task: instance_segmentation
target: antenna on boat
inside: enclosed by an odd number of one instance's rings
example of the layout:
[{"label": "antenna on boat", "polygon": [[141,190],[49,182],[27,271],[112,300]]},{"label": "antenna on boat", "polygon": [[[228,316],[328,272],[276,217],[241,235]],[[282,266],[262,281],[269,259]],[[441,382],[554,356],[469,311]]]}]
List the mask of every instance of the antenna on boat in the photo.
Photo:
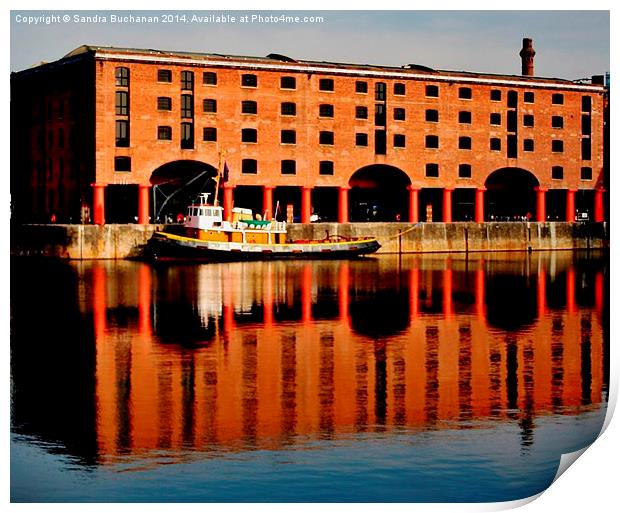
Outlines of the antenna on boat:
[{"label": "antenna on boat", "polygon": [[219,152],[218,166],[217,173],[215,179],[216,184],[215,188],[214,197],[214,201],[213,205],[218,207],[218,197],[220,180],[222,173],[222,172],[223,151]]}]

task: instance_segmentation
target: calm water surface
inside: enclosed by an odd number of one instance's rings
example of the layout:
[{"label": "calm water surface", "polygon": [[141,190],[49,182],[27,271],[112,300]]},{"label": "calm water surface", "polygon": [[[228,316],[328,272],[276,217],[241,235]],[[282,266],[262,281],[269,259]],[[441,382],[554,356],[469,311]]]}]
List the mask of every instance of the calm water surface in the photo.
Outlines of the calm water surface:
[{"label": "calm water surface", "polygon": [[542,491],[553,479],[562,453],[576,450],[594,441],[604,420],[608,383],[608,258],[600,253],[525,254],[379,257],[353,261],[323,262],[270,262],[186,265],[16,259],[11,262],[11,441],[11,498],[17,502],[229,502],[298,501],[397,502],[499,501],[523,498]]}]

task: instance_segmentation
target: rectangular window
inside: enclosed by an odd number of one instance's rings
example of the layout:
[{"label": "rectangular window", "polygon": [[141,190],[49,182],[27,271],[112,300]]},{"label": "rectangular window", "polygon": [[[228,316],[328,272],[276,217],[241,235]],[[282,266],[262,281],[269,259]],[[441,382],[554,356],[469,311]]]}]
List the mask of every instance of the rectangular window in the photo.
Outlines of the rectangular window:
[{"label": "rectangular window", "polygon": [[203,102],[203,112],[208,113],[216,113],[217,111],[217,101],[214,99],[204,99]]},{"label": "rectangular window", "polygon": [[319,80],[319,90],[322,91],[334,91],[334,83],[333,79],[328,79],[324,78]]},{"label": "rectangular window", "polygon": [[581,170],[581,180],[592,180],[592,168],[590,167],[582,167]]},{"label": "rectangular window", "polygon": [[375,84],[375,100],[378,101],[385,101],[386,99],[386,84],[381,82],[379,82]]},{"label": "rectangular window", "polygon": [[394,108],[394,120],[403,121],[406,119],[406,112],[404,108]]},{"label": "rectangular window", "polygon": [[333,145],[334,143],[334,133],[330,131],[321,131],[319,134],[319,144],[324,145]]},{"label": "rectangular window", "polygon": [[131,172],[131,157],[122,156],[120,157],[114,157],[114,171],[119,172]]},{"label": "rectangular window", "polygon": [[493,125],[497,126],[501,126],[501,114],[499,113],[491,113],[490,116],[490,124]]},{"label": "rectangular window", "polygon": [[387,150],[387,135],[386,130],[375,130],[375,155],[385,155]]},{"label": "rectangular window", "polygon": [[281,174],[286,175],[295,175],[296,173],[296,161],[294,160],[282,160],[281,163]]},{"label": "rectangular window", "polygon": [[386,121],[385,104],[381,103],[377,104],[375,104],[375,125],[378,126],[383,126],[383,128],[386,124]]},{"label": "rectangular window", "polygon": [[217,140],[217,128],[215,127],[204,127],[203,130],[203,141],[208,142],[216,142]]},{"label": "rectangular window", "polygon": [[425,147],[428,148],[435,149],[439,148],[439,137],[435,135],[427,135],[425,138]]},{"label": "rectangular window", "polygon": [[214,72],[203,72],[203,85],[217,85],[217,74]]},{"label": "rectangular window", "polygon": [[590,113],[592,109],[592,100],[590,96],[583,96],[582,99],[582,106],[581,108],[582,112]]},{"label": "rectangular window", "polygon": [[507,158],[518,158],[518,139],[516,134],[511,134],[507,136]]},{"label": "rectangular window", "polygon": [[532,115],[524,115],[523,118],[523,126],[526,127],[534,127],[534,116]]},{"label": "rectangular window", "polygon": [[460,87],[458,93],[459,100],[460,99],[472,99],[472,92],[471,88],[467,87]]},{"label": "rectangular window", "polygon": [[394,86],[394,95],[404,96],[406,93],[406,87],[404,83],[395,83]]},{"label": "rectangular window", "polygon": [[551,124],[552,128],[556,128],[560,129],[564,128],[564,120],[562,116],[552,116]]},{"label": "rectangular window", "polygon": [[257,102],[255,101],[245,100],[247,101],[242,101],[241,106],[241,112],[244,114],[257,114]]},{"label": "rectangular window", "polygon": [[581,143],[581,152],[582,160],[591,160],[591,139],[587,138],[582,138]]},{"label": "rectangular window", "polygon": [[470,164],[459,164],[458,171],[458,177],[461,178],[471,178],[472,175],[471,166]]},{"label": "rectangular window", "polygon": [[256,143],[257,141],[257,130],[252,128],[246,128],[241,130],[242,134],[241,138],[242,142],[247,143]]},{"label": "rectangular window", "polygon": [[171,83],[172,81],[172,71],[167,69],[161,69],[157,70],[157,80],[158,82]]},{"label": "rectangular window", "polygon": [[472,122],[472,117],[471,112],[467,111],[460,111],[458,115],[458,119],[459,123],[464,124],[471,124]]},{"label": "rectangular window", "polygon": [[563,167],[559,166],[553,166],[552,169],[552,179],[557,180],[561,180],[564,178],[563,173]]},{"label": "rectangular window", "polygon": [[433,163],[427,163],[425,167],[425,173],[426,177],[437,178],[439,177],[439,164]]},{"label": "rectangular window", "polygon": [[194,128],[193,123],[183,122],[185,123],[181,123],[181,139],[180,143],[181,145],[181,149],[194,149]]},{"label": "rectangular window", "polygon": [[493,101],[501,101],[502,97],[502,93],[501,90],[496,90],[496,89],[490,91],[490,100]]},{"label": "rectangular window", "polygon": [[281,115],[284,116],[295,116],[296,114],[296,104],[292,102],[285,102],[281,103]]},{"label": "rectangular window", "polygon": [[115,124],[116,128],[116,144],[115,142],[116,147],[129,147],[130,138],[129,137],[129,121],[125,120],[117,120]]},{"label": "rectangular window", "polygon": [[557,153],[562,153],[564,150],[563,141],[561,140],[552,140],[552,152]]},{"label": "rectangular window", "polygon": [[584,135],[591,135],[591,116],[588,114],[584,114],[582,115],[581,126],[581,134]]},{"label": "rectangular window", "polygon": [[296,89],[296,78],[291,76],[284,76],[280,78],[280,85],[281,89],[292,89],[292,90]]},{"label": "rectangular window", "polygon": [[518,129],[518,115],[516,110],[509,110],[507,113],[507,131],[510,132],[516,133]]},{"label": "rectangular window", "polygon": [[524,139],[523,144],[523,151],[528,152],[533,152],[534,150],[534,140],[532,139]]},{"label": "rectangular window", "polygon": [[296,131],[294,130],[282,130],[281,133],[281,143],[284,144],[296,144]]},{"label": "rectangular window", "polygon": [[517,91],[509,91],[508,94],[507,102],[507,106],[510,108],[517,108],[518,102],[518,95]]},{"label": "rectangular window", "polygon": [[257,87],[257,76],[253,74],[243,74],[241,77],[241,83],[242,87]]},{"label": "rectangular window", "polygon": [[493,151],[501,151],[501,139],[497,138],[491,138],[490,141],[490,150]]},{"label": "rectangular window", "polygon": [[563,105],[564,103],[564,95],[560,93],[556,93],[552,95],[552,104],[557,105]]},{"label": "rectangular window", "polygon": [[323,117],[332,118],[334,117],[334,109],[333,105],[327,104],[321,104],[319,107],[319,117]]},{"label": "rectangular window", "polygon": [[243,159],[242,161],[241,170],[242,174],[257,174],[257,160],[253,159]]},{"label": "rectangular window", "polygon": [[125,67],[117,67],[115,71],[116,86],[123,87],[129,87],[129,68]]},{"label": "rectangular window", "polygon": [[368,86],[367,82],[361,81],[356,81],[355,88],[355,92],[358,93],[362,93],[366,94],[368,91]]},{"label": "rectangular window", "polygon": [[334,175],[334,163],[331,161],[320,161],[319,166],[319,175]]},{"label": "rectangular window", "polygon": [[367,119],[368,117],[368,108],[364,106],[356,106],[355,111],[355,115],[356,119]]},{"label": "rectangular window", "polygon": [[534,92],[525,92],[524,95],[524,103],[528,103],[533,104],[535,100],[535,96]]},{"label": "rectangular window", "polygon": [[436,85],[426,85],[425,89],[425,93],[426,97],[439,97],[439,87]]},{"label": "rectangular window", "polygon": [[193,91],[194,89],[194,73],[190,71],[181,71],[181,90],[186,90]]},{"label": "rectangular window", "polygon": [[116,115],[121,115],[125,116],[129,115],[129,95],[127,91],[117,91],[115,94],[115,99]]},{"label": "rectangular window", "polygon": [[439,114],[438,110],[432,109],[427,109],[425,113],[425,120],[428,122],[438,122],[439,120]]},{"label": "rectangular window", "polygon": [[359,146],[364,147],[368,146],[368,135],[365,133],[356,133],[355,136],[355,142],[356,146]]},{"label": "rectangular window", "polygon": [[464,136],[460,136],[459,139],[458,145],[459,149],[462,149],[471,150],[472,146],[471,137]]},{"label": "rectangular window", "polygon": [[170,126],[158,126],[157,133],[157,139],[160,140],[172,140],[172,130]]},{"label": "rectangular window", "polygon": [[194,114],[193,110],[193,95],[183,94],[181,97],[181,118],[193,118]]},{"label": "rectangular window", "polygon": [[406,146],[406,136],[403,134],[394,134],[393,141],[394,147],[397,148],[405,148]]},{"label": "rectangular window", "polygon": [[157,110],[164,111],[171,111],[172,109],[172,99],[169,97],[158,97],[157,100]]}]

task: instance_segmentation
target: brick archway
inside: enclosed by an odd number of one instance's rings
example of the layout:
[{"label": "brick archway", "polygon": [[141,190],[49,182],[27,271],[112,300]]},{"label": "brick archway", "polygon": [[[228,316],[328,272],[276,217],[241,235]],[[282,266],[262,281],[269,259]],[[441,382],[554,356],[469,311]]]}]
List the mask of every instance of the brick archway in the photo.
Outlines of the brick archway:
[{"label": "brick archway", "polygon": [[486,191],[485,196],[485,212],[487,219],[497,221],[506,221],[519,220],[525,218],[535,220],[541,209],[539,202],[540,183],[534,174],[525,169],[512,167],[504,167],[496,170],[489,174],[485,182]]}]

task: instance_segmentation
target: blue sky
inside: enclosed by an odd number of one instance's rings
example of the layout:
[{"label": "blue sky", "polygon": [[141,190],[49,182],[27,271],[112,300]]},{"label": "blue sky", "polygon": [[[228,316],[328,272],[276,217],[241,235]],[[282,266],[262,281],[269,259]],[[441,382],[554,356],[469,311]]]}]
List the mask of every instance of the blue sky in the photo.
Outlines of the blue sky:
[{"label": "blue sky", "polygon": [[[263,13],[324,16],[324,23],[306,24],[239,24],[160,23],[147,25],[110,23],[110,15],[120,11],[90,11],[83,14],[107,16],[107,23],[52,23],[48,25],[18,23],[18,15],[72,15],[78,11],[16,11],[11,11],[11,31],[10,66],[12,71],[24,69],[38,62],[56,60],[81,44],[88,44],[264,56],[270,53],[280,53],[299,59],[392,65],[398,66],[410,63],[421,64],[438,69],[514,74],[520,74],[520,60],[518,53],[523,37],[532,37],[536,51],[535,74],[539,76],[576,79],[604,73],[610,69],[609,15],[607,11],[291,11],[202,11],[218,14],[227,12],[238,17],[244,14]],[[164,14],[156,11],[124,11],[136,14]],[[165,11],[169,14],[188,14],[196,11]]]}]

